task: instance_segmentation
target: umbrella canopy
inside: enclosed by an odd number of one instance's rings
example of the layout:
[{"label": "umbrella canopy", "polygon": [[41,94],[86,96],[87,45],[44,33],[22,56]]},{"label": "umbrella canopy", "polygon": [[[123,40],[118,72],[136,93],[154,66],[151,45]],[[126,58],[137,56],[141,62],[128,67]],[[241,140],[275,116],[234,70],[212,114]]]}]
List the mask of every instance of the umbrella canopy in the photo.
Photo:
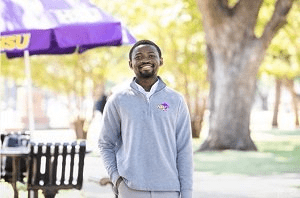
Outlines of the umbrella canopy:
[{"label": "umbrella canopy", "polygon": [[8,58],[21,57],[25,56],[26,75],[28,91],[28,104],[29,130],[34,130],[33,105],[32,101],[31,80],[29,56],[43,54],[70,54],[78,50],[79,54],[89,49],[102,46],[117,46],[125,44],[132,44],[136,42],[135,39],[124,26],[122,26],[121,22],[89,2],[89,0],[0,0],[0,30],[1,34],[0,41],[0,45],[1,53],[4,52]]},{"label": "umbrella canopy", "polygon": [[102,46],[118,46],[124,44],[131,44],[135,42],[135,38],[129,33],[127,29],[122,26],[121,22],[92,4],[87,0],[0,0],[0,24],[1,38],[0,40],[1,52],[5,52],[8,58],[24,56],[24,50],[29,50],[29,55],[48,54],[67,54],[74,53],[78,47],[79,53],[92,48]]}]

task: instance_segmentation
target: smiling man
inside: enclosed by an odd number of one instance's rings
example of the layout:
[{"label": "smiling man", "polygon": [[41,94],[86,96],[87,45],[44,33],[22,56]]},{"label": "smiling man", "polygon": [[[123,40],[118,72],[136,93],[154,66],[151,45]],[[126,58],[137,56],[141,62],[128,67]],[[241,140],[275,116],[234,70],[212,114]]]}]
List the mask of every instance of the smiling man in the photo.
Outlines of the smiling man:
[{"label": "smiling man", "polygon": [[104,110],[102,125],[99,141],[99,146],[102,158],[106,169],[114,186],[114,191],[121,198],[192,198],[193,172],[193,163],[191,125],[189,113],[186,104],[182,95],[168,87],[157,74],[159,69],[163,64],[163,60],[160,48],[154,42],[147,40],[140,40],[131,49],[129,53],[129,67],[135,72],[135,77],[132,82],[127,88],[112,95],[108,100]]}]

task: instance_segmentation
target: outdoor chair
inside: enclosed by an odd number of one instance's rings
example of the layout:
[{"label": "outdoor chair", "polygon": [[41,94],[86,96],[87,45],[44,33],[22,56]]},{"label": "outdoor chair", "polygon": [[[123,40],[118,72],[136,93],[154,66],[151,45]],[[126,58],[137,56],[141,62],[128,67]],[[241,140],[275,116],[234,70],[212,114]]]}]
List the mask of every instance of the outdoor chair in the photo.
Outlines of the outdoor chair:
[{"label": "outdoor chair", "polygon": [[62,189],[76,189],[80,190],[82,188],[83,178],[84,159],[86,151],[86,147],[85,142],[80,142],[80,145],[75,142],[71,144],[66,143],[62,144],[57,143],[54,145],[50,143],[37,145],[33,144],[30,145],[30,149],[28,175],[27,187],[28,193],[28,197],[31,198],[31,191],[35,192],[34,193],[34,198],[38,198],[38,190],[42,190],[45,197],[48,198],[54,198],[58,191]]},{"label": "outdoor chair", "polygon": [[[23,134],[4,134],[3,137],[2,148],[26,146],[27,145],[29,140],[27,136]],[[12,179],[12,166],[13,162],[11,157],[2,157],[1,155],[1,173],[0,177],[4,179],[7,182],[11,183]],[[20,173],[17,177],[17,181],[24,183],[24,180],[23,180],[26,175],[26,159],[27,158],[23,157],[19,161],[18,167],[19,169],[19,173]]]}]

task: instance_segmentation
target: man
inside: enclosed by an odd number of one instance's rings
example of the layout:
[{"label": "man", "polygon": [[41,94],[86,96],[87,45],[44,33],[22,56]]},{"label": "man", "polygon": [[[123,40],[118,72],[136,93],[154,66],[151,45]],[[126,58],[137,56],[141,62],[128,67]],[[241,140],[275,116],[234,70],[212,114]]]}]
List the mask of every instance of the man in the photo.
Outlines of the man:
[{"label": "man", "polygon": [[104,93],[101,98],[98,99],[95,105],[95,110],[99,111],[99,113],[100,111],[102,115],[103,113],[104,107],[106,103],[107,99],[107,97]]},{"label": "man", "polygon": [[134,72],[136,76],[128,88],[112,95],[108,100],[105,108],[102,122],[103,126],[100,133],[99,144],[101,154],[110,178],[114,185],[115,193],[119,194],[119,198],[179,198],[192,198],[193,170],[191,127],[189,113],[184,99],[180,94],[169,88],[165,84],[157,74],[159,67],[163,65],[163,61],[160,48],[154,43],[148,40],[140,40],[131,49],[129,55],[129,66]]}]

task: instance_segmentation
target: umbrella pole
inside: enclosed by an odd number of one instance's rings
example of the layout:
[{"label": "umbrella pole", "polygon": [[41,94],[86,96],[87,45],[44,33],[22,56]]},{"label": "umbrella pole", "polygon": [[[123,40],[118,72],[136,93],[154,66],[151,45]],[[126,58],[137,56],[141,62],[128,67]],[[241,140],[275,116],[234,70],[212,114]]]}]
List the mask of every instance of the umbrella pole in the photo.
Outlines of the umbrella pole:
[{"label": "umbrella pole", "polygon": [[34,116],[33,109],[33,104],[32,87],[31,70],[30,66],[30,62],[29,51],[27,50],[24,51],[25,69],[26,74],[27,88],[27,107],[28,118],[29,130],[30,132],[35,130]]},{"label": "umbrella pole", "polygon": [[[2,106],[0,106],[0,133],[1,135],[3,131],[4,133],[4,128],[2,124]],[[2,61],[2,56],[0,53],[0,81],[2,81],[2,76],[1,78],[2,74],[1,76],[2,68],[2,63],[1,65]],[[2,102],[2,95],[0,95],[0,105]],[[2,47],[1,45],[1,41],[0,44],[0,48]],[[0,164],[1,162],[3,160],[0,160]],[[1,88],[1,84],[0,86]],[[0,167],[2,167],[1,165]]]}]

